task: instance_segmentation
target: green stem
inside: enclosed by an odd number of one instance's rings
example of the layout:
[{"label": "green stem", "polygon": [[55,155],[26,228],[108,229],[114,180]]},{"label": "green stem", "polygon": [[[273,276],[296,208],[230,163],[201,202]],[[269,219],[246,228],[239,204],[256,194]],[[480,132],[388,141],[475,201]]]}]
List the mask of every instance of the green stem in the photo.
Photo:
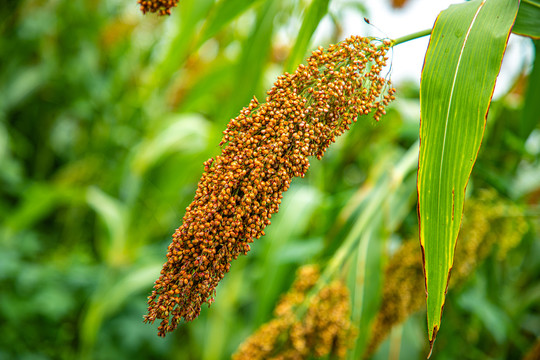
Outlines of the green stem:
[{"label": "green stem", "polygon": [[429,29],[423,30],[418,32],[407,35],[399,38],[392,41],[392,45],[390,46],[395,46],[399,44],[404,43],[408,41],[420,38],[431,34],[432,30],[431,28]]}]

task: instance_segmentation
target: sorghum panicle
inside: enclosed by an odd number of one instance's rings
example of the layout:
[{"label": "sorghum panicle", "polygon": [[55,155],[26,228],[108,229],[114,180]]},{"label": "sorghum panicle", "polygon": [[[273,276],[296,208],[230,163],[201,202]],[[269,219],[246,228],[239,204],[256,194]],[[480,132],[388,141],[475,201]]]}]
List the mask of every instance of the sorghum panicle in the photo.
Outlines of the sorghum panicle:
[{"label": "sorghum panicle", "polygon": [[327,49],[319,48],[307,60],[307,65],[300,65],[295,73],[280,76],[262,104],[255,98],[228,125],[221,142],[222,153],[204,163],[204,172],[199,182],[193,202],[188,206],[181,226],[174,233],[161,274],[148,301],[149,306],[145,321],[149,323],[161,318],[158,334],[162,336],[176,328],[182,319],[189,322],[198,316],[203,302],[211,305],[217,284],[229,270],[231,261],[250,250],[250,243],[262,236],[273,214],[277,212],[284,192],[288,189],[294,177],[303,177],[309,166],[308,156],[315,156],[320,159],[329,145],[362,115],[375,111],[373,116],[377,121],[385,112],[385,107],[393,98],[394,90],[380,74],[387,60],[386,53],[390,44],[389,40],[376,45],[372,39],[355,36]]},{"label": "sorghum panicle", "polygon": [[160,15],[170,15],[172,8],[177,6],[179,0],[139,0],[137,2],[140,6],[140,10],[145,14],[148,12],[154,13],[158,13]]},{"label": "sorghum panicle", "polygon": [[[350,319],[349,293],[347,287],[342,283],[337,281],[325,286],[310,299],[306,299],[306,294],[313,288],[319,277],[319,272],[317,267],[310,265],[300,268],[292,288],[280,301],[274,311],[275,318],[262,326],[240,346],[238,350],[233,356],[233,360],[255,360],[300,359],[328,357],[340,359],[345,358],[346,352],[355,334]],[[301,318],[297,318],[295,311],[305,301],[310,301],[307,310]]]}]

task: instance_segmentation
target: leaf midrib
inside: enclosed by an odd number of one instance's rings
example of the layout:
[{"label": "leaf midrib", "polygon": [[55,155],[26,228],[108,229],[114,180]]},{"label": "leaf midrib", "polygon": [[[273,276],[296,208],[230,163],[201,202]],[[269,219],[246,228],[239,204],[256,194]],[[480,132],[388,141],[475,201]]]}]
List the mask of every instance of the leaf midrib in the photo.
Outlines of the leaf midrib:
[{"label": "leaf midrib", "polygon": [[439,177],[438,200],[439,207],[437,211],[438,219],[440,219],[441,203],[441,193],[442,176],[444,160],[445,148],[447,136],[448,122],[449,122],[450,112],[454,98],[454,91],[456,84],[457,77],[463,56],[463,53],[469,37],[471,30],[474,25],[479,13],[483,7],[487,0],[483,0],[479,6],[468,29],[463,42],[463,46],[461,48],[456,69],[452,83],[451,90],[449,98],[450,98],[445,121],[445,125],[441,157]]}]

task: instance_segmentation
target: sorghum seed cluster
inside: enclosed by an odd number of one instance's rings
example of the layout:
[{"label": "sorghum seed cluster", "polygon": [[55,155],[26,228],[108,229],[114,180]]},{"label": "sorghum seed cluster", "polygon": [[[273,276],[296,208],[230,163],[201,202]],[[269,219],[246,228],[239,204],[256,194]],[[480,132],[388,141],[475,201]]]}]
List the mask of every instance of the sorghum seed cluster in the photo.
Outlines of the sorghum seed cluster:
[{"label": "sorghum seed cluster", "polygon": [[145,14],[148,12],[154,13],[158,13],[160,15],[171,15],[171,8],[176,7],[179,1],[180,0],[139,0],[137,2],[140,6],[140,10]]},{"label": "sorghum seed cluster", "polygon": [[306,266],[300,269],[291,290],[283,297],[274,311],[276,318],[260,327],[260,329],[244,342],[233,356],[233,360],[286,360],[329,357],[340,359],[344,358],[351,341],[355,334],[350,321],[349,292],[346,286],[340,282],[335,282],[322,288],[310,301],[307,310],[301,319],[297,319],[295,311],[306,299],[307,292],[312,289],[319,277],[318,269],[314,266]]},{"label": "sorghum seed cluster", "polygon": [[189,322],[198,316],[203,303],[212,304],[217,284],[229,270],[231,261],[250,250],[250,243],[262,236],[273,214],[277,212],[284,192],[288,189],[294,177],[303,177],[309,166],[308,156],[315,156],[320,159],[329,145],[362,115],[372,113],[377,121],[385,112],[385,107],[394,97],[394,90],[380,74],[386,63],[389,41],[376,45],[373,39],[354,36],[327,49],[319,48],[307,60],[307,65],[300,65],[295,73],[280,76],[262,104],[255,98],[228,125],[221,142],[222,153],[204,163],[204,172],[199,182],[193,202],[188,206],[181,227],[174,233],[161,274],[148,301],[149,306],[145,321],[149,323],[161,318],[158,334],[162,336],[176,328],[182,319]]}]

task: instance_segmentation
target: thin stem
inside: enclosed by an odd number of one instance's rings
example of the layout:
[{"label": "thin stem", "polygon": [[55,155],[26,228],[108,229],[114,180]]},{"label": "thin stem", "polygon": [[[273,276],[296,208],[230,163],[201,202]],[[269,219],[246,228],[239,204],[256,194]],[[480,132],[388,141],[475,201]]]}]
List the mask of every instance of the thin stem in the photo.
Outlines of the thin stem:
[{"label": "thin stem", "polygon": [[420,38],[431,34],[432,30],[431,28],[429,29],[423,30],[418,32],[407,35],[399,38],[392,41],[392,45],[390,46],[395,46],[402,43],[412,40]]}]

